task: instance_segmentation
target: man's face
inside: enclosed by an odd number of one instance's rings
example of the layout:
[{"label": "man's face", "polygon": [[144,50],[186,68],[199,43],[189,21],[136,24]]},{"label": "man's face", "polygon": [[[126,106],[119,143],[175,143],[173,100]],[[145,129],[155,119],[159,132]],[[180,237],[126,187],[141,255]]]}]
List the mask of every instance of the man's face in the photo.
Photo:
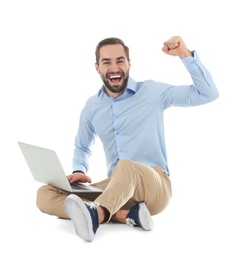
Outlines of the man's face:
[{"label": "man's face", "polygon": [[95,65],[97,71],[100,75],[106,89],[107,94],[115,98],[119,96],[123,93],[127,86],[129,74],[130,64],[125,54],[123,46],[120,43],[115,45],[108,45],[101,47],[100,51],[99,60],[99,64]]}]

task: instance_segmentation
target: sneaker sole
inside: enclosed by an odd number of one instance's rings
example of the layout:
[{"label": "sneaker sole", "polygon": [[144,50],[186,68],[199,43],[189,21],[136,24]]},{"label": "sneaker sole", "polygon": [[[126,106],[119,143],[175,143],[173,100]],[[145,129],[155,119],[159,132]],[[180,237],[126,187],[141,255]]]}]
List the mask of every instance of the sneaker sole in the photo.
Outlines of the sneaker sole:
[{"label": "sneaker sole", "polygon": [[89,242],[93,241],[94,235],[91,216],[84,202],[77,196],[73,194],[70,194],[65,200],[65,207],[66,211],[68,214],[74,225],[75,229],[76,232],[79,237]]},{"label": "sneaker sole", "polygon": [[142,203],[139,203],[139,219],[143,229],[147,231],[151,230],[154,224],[152,218],[152,217],[148,209],[147,208],[146,204],[144,202],[140,202]]}]

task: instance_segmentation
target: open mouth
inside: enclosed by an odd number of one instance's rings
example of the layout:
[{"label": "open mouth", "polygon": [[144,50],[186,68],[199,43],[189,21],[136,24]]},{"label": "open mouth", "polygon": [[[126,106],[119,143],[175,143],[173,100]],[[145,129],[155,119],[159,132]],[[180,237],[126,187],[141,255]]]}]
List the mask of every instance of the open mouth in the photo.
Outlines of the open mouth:
[{"label": "open mouth", "polygon": [[121,82],[122,78],[122,76],[120,75],[113,75],[109,77],[109,79],[111,82],[111,83],[115,84],[119,84]]}]

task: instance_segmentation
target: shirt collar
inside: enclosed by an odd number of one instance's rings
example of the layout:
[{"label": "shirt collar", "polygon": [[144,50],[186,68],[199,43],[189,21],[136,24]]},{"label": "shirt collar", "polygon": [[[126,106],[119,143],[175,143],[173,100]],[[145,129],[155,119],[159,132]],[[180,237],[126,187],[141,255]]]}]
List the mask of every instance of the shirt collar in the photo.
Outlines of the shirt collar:
[{"label": "shirt collar", "polygon": [[[137,90],[137,82],[135,81],[130,77],[129,76],[128,84],[126,89],[125,92],[127,91],[128,92],[135,94]],[[98,92],[98,97],[100,97],[106,94],[103,88],[103,85],[100,90]]]}]

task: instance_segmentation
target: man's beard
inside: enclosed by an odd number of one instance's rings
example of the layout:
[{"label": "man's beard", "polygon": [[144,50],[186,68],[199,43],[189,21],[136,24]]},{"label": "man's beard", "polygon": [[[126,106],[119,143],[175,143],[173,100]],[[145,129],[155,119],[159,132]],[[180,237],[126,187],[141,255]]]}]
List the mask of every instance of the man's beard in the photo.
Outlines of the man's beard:
[{"label": "man's beard", "polygon": [[110,91],[114,93],[123,93],[127,86],[129,77],[129,71],[127,71],[125,75],[123,72],[121,74],[123,75],[121,75],[123,79],[123,81],[122,85],[117,86],[119,85],[112,86],[108,83],[107,78],[109,78],[109,77],[107,74],[105,78],[102,74],[101,77],[105,87]]}]

